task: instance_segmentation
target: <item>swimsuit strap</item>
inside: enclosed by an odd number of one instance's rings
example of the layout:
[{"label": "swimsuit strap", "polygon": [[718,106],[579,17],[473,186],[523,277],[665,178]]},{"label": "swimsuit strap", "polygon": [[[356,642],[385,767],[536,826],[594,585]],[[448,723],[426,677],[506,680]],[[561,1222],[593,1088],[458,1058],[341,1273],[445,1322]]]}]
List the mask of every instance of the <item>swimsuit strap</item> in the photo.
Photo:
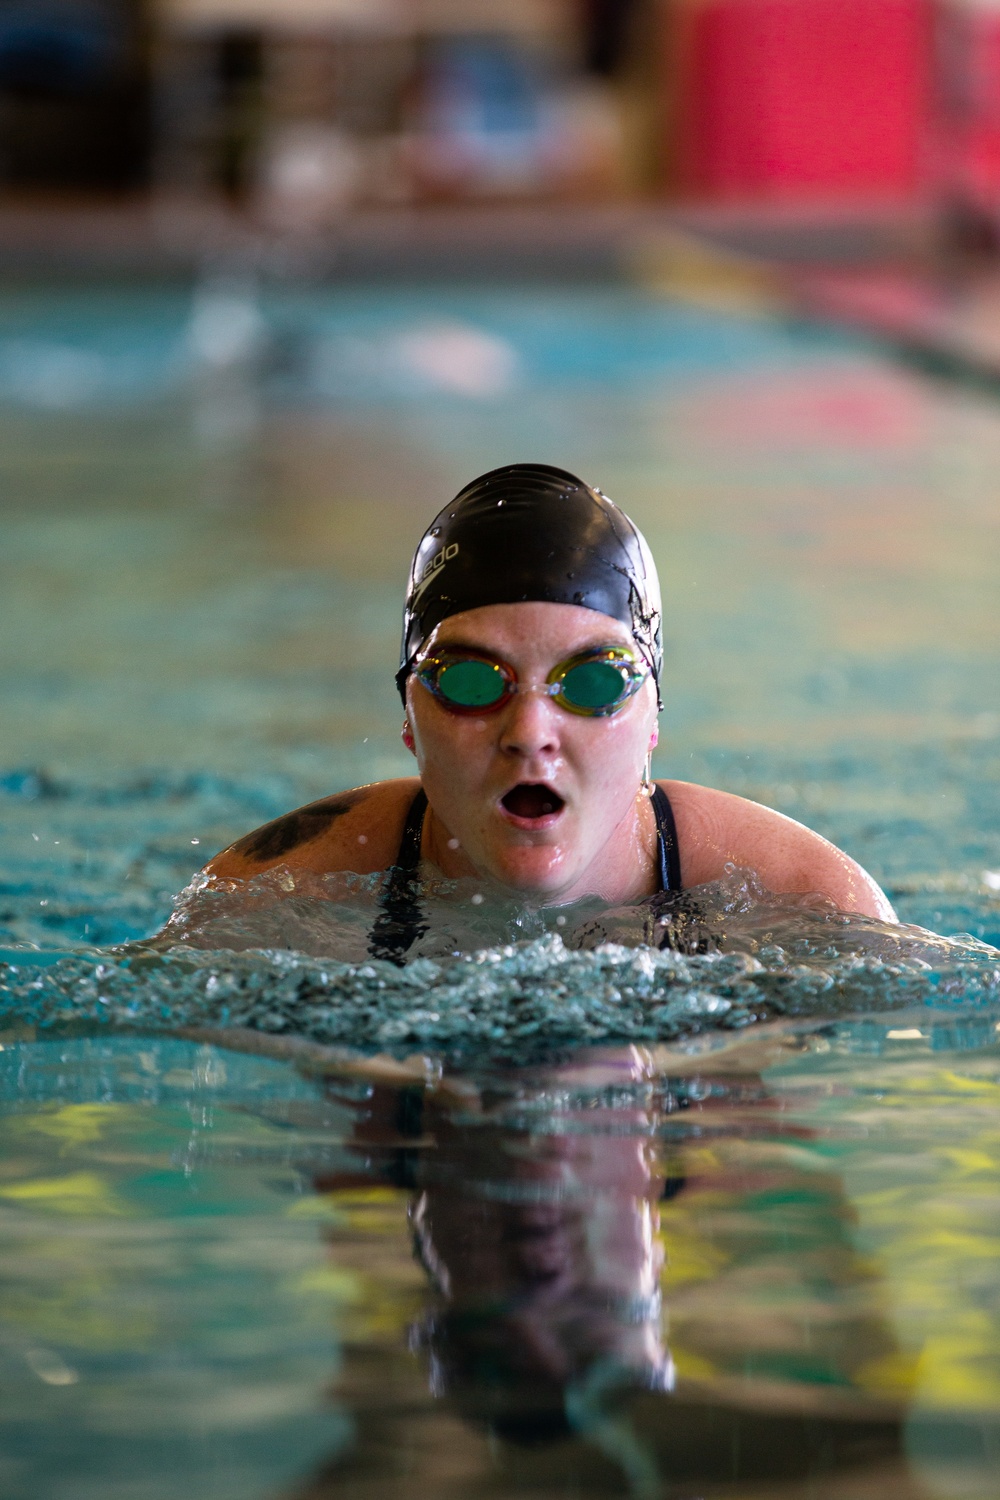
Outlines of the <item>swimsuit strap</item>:
[{"label": "swimsuit strap", "polygon": [[394,869],[411,874],[415,874],[419,866],[424,818],[428,804],[425,792],[421,786],[417,792],[408,810],[404,824],[398,853]]},{"label": "swimsuit strap", "polygon": [[426,795],[421,787],[411,803],[406,816],[396,861],[388,872],[388,877],[379,902],[381,910],[373,926],[369,940],[369,952],[372,957],[402,964],[409,949],[427,929],[422,918],[418,896],[418,879],[423,823],[427,805]]},{"label": "swimsuit strap", "polygon": [[656,821],[658,838],[658,865],[661,891],[672,892],[682,890],[681,870],[676,826],[672,807],[666,792],[657,784],[651,797],[651,801]]}]

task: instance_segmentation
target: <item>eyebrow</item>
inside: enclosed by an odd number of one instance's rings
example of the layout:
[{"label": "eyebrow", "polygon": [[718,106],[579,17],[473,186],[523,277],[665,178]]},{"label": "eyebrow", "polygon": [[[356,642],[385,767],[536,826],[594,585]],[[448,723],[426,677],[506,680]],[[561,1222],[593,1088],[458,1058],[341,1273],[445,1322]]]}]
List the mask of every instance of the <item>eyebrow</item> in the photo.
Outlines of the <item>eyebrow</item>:
[{"label": "eyebrow", "polygon": [[447,650],[451,652],[467,652],[485,655],[497,655],[491,648],[475,643],[458,640],[447,640],[437,642],[430,654],[433,654],[433,649]]},{"label": "eyebrow", "polygon": [[[433,655],[435,651],[454,653],[468,652],[501,660],[505,660],[502,653],[490,647],[459,640],[446,639],[437,643],[428,654]],[[586,652],[595,651],[626,650],[637,656],[634,646],[625,642],[603,640],[581,645],[571,649],[558,660],[566,660]]]}]

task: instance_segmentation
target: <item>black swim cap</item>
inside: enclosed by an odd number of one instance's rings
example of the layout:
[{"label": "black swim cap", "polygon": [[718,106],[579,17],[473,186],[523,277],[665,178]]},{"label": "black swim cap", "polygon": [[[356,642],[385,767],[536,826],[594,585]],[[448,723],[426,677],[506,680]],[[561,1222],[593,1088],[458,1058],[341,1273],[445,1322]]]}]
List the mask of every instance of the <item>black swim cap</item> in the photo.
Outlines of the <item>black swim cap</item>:
[{"label": "black swim cap", "polygon": [[517,464],[500,467],[472,481],[434,520],[419,543],[412,564],[404,614],[400,669],[396,680],[405,704],[405,683],[422,646],[440,622],[457,613],[488,605],[521,602],[548,602],[581,605],[625,623],[659,687],[662,651],[659,585],[655,565],[644,538],[626,514],[600,492],[564,470],[542,464]]}]

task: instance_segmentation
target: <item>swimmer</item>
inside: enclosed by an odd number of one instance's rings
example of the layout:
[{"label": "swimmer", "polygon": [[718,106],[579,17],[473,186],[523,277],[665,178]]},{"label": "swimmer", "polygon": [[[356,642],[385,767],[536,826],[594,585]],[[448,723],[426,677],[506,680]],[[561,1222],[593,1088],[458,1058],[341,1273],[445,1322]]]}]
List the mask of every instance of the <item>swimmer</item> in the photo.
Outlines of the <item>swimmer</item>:
[{"label": "swimmer", "polygon": [[887,896],[858,863],[813,831],[770,808],[733,794],[688,782],[649,778],[663,689],[660,591],[653,556],[636,526],[608,497],[562,469],[517,463],[474,479],[433,521],[418,545],[411,569],[397,682],[404,706],[402,741],[416,759],[417,776],[362,786],[302,807],[238,840],[205,867],[209,876],[246,881],[279,864],[304,874],[391,872],[383,900],[386,932],[372,953],[399,958],[419,932],[415,881],[422,864],[451,879],[474,877],[496,892],[548,907],[594,897],[616,907],[721,879],[733,866],[751,870],[773,894],[820,893],[845,912],[895,922]]}]

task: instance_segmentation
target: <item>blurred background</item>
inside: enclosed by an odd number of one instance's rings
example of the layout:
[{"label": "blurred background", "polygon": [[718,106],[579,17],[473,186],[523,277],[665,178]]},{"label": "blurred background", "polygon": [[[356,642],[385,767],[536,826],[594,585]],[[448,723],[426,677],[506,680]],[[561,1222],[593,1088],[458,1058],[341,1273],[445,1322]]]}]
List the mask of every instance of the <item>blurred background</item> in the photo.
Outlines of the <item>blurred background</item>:
[{"label": "blurred background", "polygon": [[780,807],[844,845],[886,882],[904,915],[942,930],[1000,936],[998,460],[1000,456],[1000,4],[975,0],[95,0],[0,0],[0,744],[5,930],[14,943],[115,942],[149,932],[202,859],[252,825],[338,787],[409,771],[392,681],[407,560],[428,517],[475,472],[526,458],[573,468],[620,500],[647,532],[664,574],[669,677],[658,773],[708,780]]},{"label": "blurred background", "polygon": [[9,203],[121,200],[232,216],[282,236],[329,227],[358,210],[439,204],[679,203],[763,209],[820,209],[867,224],[917,218],[933,203],[954,241],[980,251],[993,244],[1000,182],[1000,14],[991,0],[490,0],[205,0],[4,0],[0,7],[0,184]]}]

